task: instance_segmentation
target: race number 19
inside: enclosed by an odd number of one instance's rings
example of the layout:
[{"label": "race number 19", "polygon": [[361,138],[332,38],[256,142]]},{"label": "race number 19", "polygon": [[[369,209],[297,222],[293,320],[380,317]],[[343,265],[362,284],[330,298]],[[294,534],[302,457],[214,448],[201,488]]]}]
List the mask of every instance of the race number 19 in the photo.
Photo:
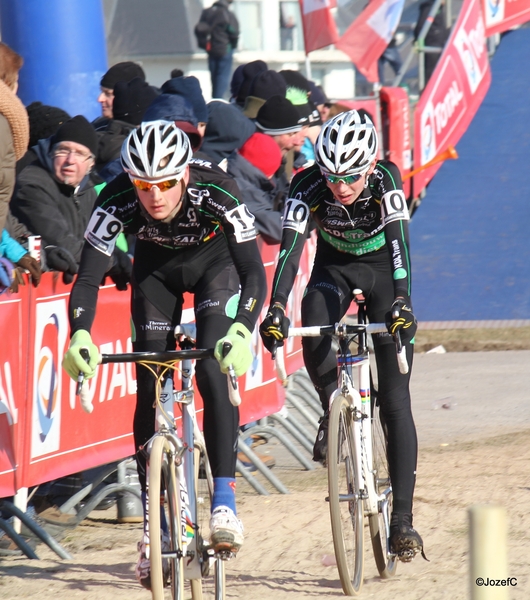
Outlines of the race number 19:
[{"label": "race number 19", "polygon": [[96,248],[109,256],[112,254],[118,236],[123,228],[122,224],[115,216],[108,213],[102,209],[98,208],[93,213],[86,230],[84,238]]}]

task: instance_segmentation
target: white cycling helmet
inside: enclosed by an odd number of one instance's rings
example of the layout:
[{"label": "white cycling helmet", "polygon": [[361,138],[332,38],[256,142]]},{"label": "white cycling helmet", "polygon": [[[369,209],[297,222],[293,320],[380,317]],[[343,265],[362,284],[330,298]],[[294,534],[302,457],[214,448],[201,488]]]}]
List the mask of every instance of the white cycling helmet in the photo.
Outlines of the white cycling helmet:
[{"label": "white cycling helmet", "polygon": [[169,179],[181,179],[192,156],[191,144],[186,134],[170,121],[158,120],[142,122],[139,127],[131,132],[123,143],[121,151],[121,160],[124,170],[132,177],[146,180],[155,183]]},{"label": "white cycling helmet", "polygon": [[333,174],[353,175],[365,172],[377,155],[378,145],[378,139],[377,132],[370,118],[366,115],[361,115],[356,109],[340,114],[325,122],[315,143],[315,156],[316,162],[322,171]]}]

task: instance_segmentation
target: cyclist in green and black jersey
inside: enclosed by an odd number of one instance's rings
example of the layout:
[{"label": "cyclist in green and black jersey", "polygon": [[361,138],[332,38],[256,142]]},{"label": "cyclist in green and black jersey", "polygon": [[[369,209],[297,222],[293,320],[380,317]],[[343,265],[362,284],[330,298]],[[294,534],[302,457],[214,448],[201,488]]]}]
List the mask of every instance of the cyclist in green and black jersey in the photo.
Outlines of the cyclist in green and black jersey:
[{"label": "cyclist in green and black jersey", "polygon": [[[370,322],[387,322],[389,333],[374,335],[374,343],[379,379],[377,394],[381,415],[388,432],[388,455],[394,502],[391,524],[391,547],[402,560],[411,560],[416,552],[424,550],[422,539],[412,526],[412,509],[417,457],[417,437],[411,410],[409,387],[410,374],[404,375],[399,372],[394,341],[391,335],[400,330],[410,367],[413,359],[413,340],[416,324],[411,305],[411,273],[408,238],[408,213],[399,170],[391,161],[377,160],[378,143],[377,132],[369,118],[353,110],[339,115],[324,124],[315,144],[316,164],[294,176],[285,206],[280,254],[273,282],[269,312],[259,329],[264,343],[270,351],[287,336],[289,322],[284,312],[298,268],[311,217],[318,228],[317,249],[312,273],[301,305],[302,325],[311,326],[338,323],[351,305],[353,289],[360,288],[364,293]],[[331,337],[302,337],[304,362],[321,401],[324,411],[314,449],[314,460],[322,462],[326,459],[329,399],[337,384],[337,365]]]},{"label": "cyclist in green and black jersey", "polygon": [[[63,365],[71,377],[76,378],[81,370],[88,378],[94,375],[99,353],[89,334],[94,319],[99,285],[107,268],[117,236],[121,231],[136,236],[132,283],[133,350],[138,351],[159,351],[175,349],[174,327],[181,321],[184,292],[193,293],[198,347],[205,348],[215,347],[217,360],[207,359],[198,362],[196,369],[197,384],[204,403],[204,435],[214,478],[214,488],[210,529],[214,548],[236,552],[243,542],[243,528],[235,513],[235,470],[239,414],[229,401],[225,374],[231,363],[239,376],[245,373],[252,361],[250,339],[266,293],[265,273],[257,244],[253,217],[239,199],[239,191],[233,179],[211,162],[193,159],[189,139],[173,122],[154,121],[143,123],[127,137],[122,148],[121,158],[125,172],[109,183],[100,195],[87,229],[78,276],[70,296],[69,314],[72,337]],[[137,370],[137,403],[133,426],[136,451],[154,434],[154,410],[155,378],[146,368]],[[145,587],[150,587],[150,567],[147,550],[149,540],[145,532],[139,545],[140,557],[136,570],[137,577]],[[145,458],[137,451],[138,473],[144,496],[146,489]],[[233,346],[223,359],[221,349],[226,340]],[[87,363],[79,353],[86,346],[90,351],[90,359]]]}]

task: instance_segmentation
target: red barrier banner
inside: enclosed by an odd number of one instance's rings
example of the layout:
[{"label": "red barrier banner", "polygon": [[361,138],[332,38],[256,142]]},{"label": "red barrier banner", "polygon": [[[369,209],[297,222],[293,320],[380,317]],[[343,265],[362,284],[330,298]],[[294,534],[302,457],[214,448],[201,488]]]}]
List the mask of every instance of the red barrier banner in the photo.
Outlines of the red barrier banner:
[{"label": "red barrier banner", "polygon": [[17,485],[18,466],[22,463],[23,447],[23,425],[26,421],[26,417],[24,400],[26,396],[26,386],[25,358],[21,341],[27,332],[26,317],[27,303],[19,296],[4,294],[0,303],[0,312],[2,316],[3,328],[2,342],[0,346],[0,498],[13,495],[16,489],[22,486]]},{"label": "red barrier banner", "polygon": [[[3,332],[0,348],[0,497],[9,496],[22,487],[29,487],[132,455],[134,451],[132,427],[136,398],[135,365],[109,364],[99,366],[95,377],[89,381],[89,390],[94,409],[91,414],[84,413],[75,394],[76,385],[60,367],[69,342],[68,300],[71,287],[63,284],[59,274],[45,273],[38,288],[22,286],[17,294],[6,294],[0,302],[0,327]],[[252,337],[256,359],[246,376],[240,378],[242,402],[240,410],[242,425],[281,410],[284,402],[284,392],[277,382],[273,360],[262,346],[257,327]],[[100,287],[96,316],[92,330],[92,339],[104,355],[131,351],[129,292],[118,292],[113,284]],[[308,240],[303,253],[288,309],[293,324],[300,325],[300,303],[312,266],[315,247],[315,237]],[[261,249],[270,290],[279,247],[262,244]],[[290,373],[303,365],[300,345],[297,341],[288,343],[287,363]],[[193,299],[188,295],[185,299],[182,322],[194,322]],[[202,419],[202,401],[197,393],[199,424]],[[261,316],[265,316],[268,300]]]},{"label": "red barrier banner", "polygon": [[[488,90],[491,80],[491,74],[486,45],[484,22],[479,0],[465,0],[455,27],[433,74],[422,94],[415,110],[415,141],[414,164],[415,168],[421,167],[446,149],[450,145],[456,145],[468,127]],[[414,192],[416,196],[424,189],[442,164],[438,163],[414,175]]]},{"label": "red barrier banner", "polygon": [[486,36],[490,36],[494,34],[503,32],[530,20],[530,0],[482,0],[482,6],[484,17],[486,32]]}]

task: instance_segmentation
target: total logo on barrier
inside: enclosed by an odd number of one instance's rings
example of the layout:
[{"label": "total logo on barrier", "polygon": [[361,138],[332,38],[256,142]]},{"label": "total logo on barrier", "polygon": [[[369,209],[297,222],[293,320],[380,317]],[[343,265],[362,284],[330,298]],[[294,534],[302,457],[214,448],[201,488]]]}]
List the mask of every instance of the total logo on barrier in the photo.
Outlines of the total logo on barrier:
[{"label": "total logo on barrier", "polygon": [[68,332],[68,324],[66,304],[65,298],[51,301],[36,304],[36,320],[34,352],[33,388],[32,411],[31,446],[31,458],[35,458],[60,449],[61,401],[61,392],[62,382],[61,363]]},{"label": "total logo on barrier", "polygon": [[474,27],[468,30],[462,26],[455,35],[454,45],[458,52],[466,73],[471,93],[474,94],[483,78],[486,71],[487,63],[487,55],[485,43],[485,30],[483,21],[481,15],[479,14]]},{"label": "total logo on barrier", "polygon": [[484,15],[486,24],[488,27],[495,24],[502,22],[504,18],[505,10],[505,0],[485,0],[484,4],[485,8],[485,13]]}]

